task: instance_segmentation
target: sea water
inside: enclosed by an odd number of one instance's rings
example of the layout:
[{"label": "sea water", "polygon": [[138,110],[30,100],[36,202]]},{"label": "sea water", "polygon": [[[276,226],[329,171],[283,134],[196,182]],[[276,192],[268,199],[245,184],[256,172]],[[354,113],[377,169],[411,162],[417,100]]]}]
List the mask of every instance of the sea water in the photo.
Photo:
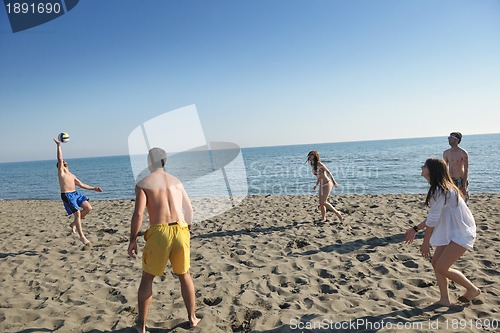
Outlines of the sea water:
[{"label": "sea water", "polygon": [[[225,166],[218,165],[213,156],[205,152],[202,159],[199,152],[169,155],[167,171],[183,180],[189,196],[219,196],[221,192],[232,194],[290,195],[315,194],[313,190],[316,180],[309,165],[305,163],[308,151],[315,149],[319,152],[323,162],[333,174],[339,185],[334,194],[379,194],[426,193],[429,184],[420,176],[420,168],[428,157],[442,157],[443,151],[449,147],[446,137],[312,144],[250,148],[243,148],[235,153],[233,149]],[[82,190],[91,200],[110,199],[133,199],[136,179],[129,155],[104,157],[67,159],[70,169],[83,183],[104,188],[102,193]],[[0,164],[0,199],[60,199],[55,160],[6,163]],[[469,189],[471,193],[500,193],[500,134],[465,135],[460,145],[469,152]],[[229,161],[237,155],[241,161],[235,164]]]}]

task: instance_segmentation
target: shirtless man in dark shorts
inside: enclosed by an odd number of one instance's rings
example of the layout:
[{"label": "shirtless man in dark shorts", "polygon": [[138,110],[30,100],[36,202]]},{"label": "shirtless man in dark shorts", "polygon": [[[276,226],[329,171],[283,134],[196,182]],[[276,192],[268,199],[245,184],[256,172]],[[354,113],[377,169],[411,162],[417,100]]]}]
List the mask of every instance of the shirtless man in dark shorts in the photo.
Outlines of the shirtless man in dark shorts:
[{"label": "shirtless man in dark shorts", "polygon": [[61,198],[64,204],[67,214],[74,216],[74,221],[70,224],[73,234],[78,233],[81,242],[86,246],[90,247],[91,243],[85,236],[82,229],[81,221],[92,209],[92,207],[88,201],[88,197],[77,191],[76,190],[76,186],[89,190],[100,192],[104,191],[99,187],[94,187],[83,183],[73,174],[69,170],[67,162],[63,160],[62,154],[61,143],[57,140],[53,139],[57,146],[57,159],[58,177],[60,188]]},{"label": "shirtless man in dark shorts", "polygon": [[468,152],[459,146],[463,135],[459,132],[451,132],[448,138],[448,143],[452,147],[443,152],[443,158],[448,166],[450,175],[453,181],[461,191],[467,202],[468,196],[468,169],[469,165],[468,160]]}]

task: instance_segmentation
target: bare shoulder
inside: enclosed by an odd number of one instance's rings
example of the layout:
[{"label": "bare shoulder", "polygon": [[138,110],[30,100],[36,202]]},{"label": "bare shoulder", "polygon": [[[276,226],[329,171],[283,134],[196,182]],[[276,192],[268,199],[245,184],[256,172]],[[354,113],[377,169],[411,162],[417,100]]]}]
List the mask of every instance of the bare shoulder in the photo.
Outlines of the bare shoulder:
[{"label": "bare shoulder", "polygon": [[176,177],[168,173],[166,173],[167,175],[167,180],[169,184],[169,186],[183,186],[181,181]]},{"label": "bare shoulder", "polygon": [[144,189],[150,190],[165,186],[163,185],[165,180],[160,179],[157,174],[152,173],[148,175],[141,180],[135,185],[139,187],[139,188]]},{"label": "bare shoulder", "polygon": [[148,175],[144,177],[138,182],[136,184],[137,187],[144,188],[146,184],[147,184],[154,181],[152,178],[154,178],[154,175],[152,174],[148,174]]},{"label": "bare shoulder", "polygon": [[145,185],[145,178],[148,178],[146,177],[144,178],[138,182],[136,184],[136,188],[138,188],[143,189]]},{"label": "bare shoulder", "polygon": [[464,149],[460,147],[459,148],[460,150],[463,155],[468,156],[468,152]]},{"label": "bare shoulder", "polygon": [[319,167],[323,170],[329,171],[325,164],[321,163],[319,163]]}]

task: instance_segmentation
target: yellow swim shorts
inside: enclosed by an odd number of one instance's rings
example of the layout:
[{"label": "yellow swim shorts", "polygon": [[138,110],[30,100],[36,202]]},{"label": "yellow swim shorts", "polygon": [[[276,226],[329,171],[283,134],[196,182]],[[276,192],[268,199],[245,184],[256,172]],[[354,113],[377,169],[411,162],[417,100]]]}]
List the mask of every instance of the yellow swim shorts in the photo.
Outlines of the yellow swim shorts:
[{"label": "yellow swim shorts", "polygon": [[170,260],[174,273],[180,275],[187,273],[190,267],[190,235],[187,223],[184,221],[178,221],[178,222],[167,224],[151,225],[144,235],[146,243],[143,254],[142,261],[142,265],[143,271],[156,276],[161,276],[165,269],[168,260]]}]

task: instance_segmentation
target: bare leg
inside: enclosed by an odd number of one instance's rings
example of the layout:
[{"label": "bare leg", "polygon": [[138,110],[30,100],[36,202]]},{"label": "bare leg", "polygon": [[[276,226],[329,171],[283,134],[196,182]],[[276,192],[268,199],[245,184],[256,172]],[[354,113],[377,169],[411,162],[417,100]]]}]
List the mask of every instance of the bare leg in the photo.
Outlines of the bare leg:
[{"label": "bare leg", "polygon": [[71,222],[70,226],[72,229],[72,234],[76,235],[77,234],[77,230],[75,220],[75,218],[72,223]]},{"label": "bare leg", "polygon": [[337,210],[327,201],[330,195],[330,193],[333,187],[333,185],[330,181],[329,183],[324,185],[320,185],[319,196],[320,209],[322,216],[322,221],[326,221],[326,212],[327,208],[333,212],[334,212],[341,222],[343,221],[343,220],[342,216],[338,210]]},{"label": "bare leg", "polygon": [[322,218],[322,221],[325,222],[326,220],[326,206],[321,201],[320,199],[320,210]]},{"label": "bare leg", "polygon": [[188,271],[186,274],[178,275],[181,286],[181,292],[188,314],[188,318],[191,328],[195,327],[199,323],[200,319],[197,318],[195,312],[196,308],[195,289],[194,284],[190,275]]},{"label": "bare leg", "polygon": [[331,190],[327,184],[324,185],[320,184],[318,195],[319,195],[320,213],[321,211],[322,221],[325,222],[326,220],[326,206],[325,204],[328,198],[330,190]]},{"label": "bare leg", "polygon": [[337,216],[341,222],[343,222],[343,218],[340,212],[332,206],[329,202],[325,202],[325,206]]},{"label": "bare leg", "polygon": [[81,220],[81,216],[80,211],[78,211],[73,214],[74,216],[74,222],[70,224],[71,227],[76,229],[76,231],[78,234],[80,238],[80,241],[85,245],[91,244],[90,243],[90,242],[85,236],[82,229]]},{"label": "bare leg", "polygon": [[436,272],[442,275],[458,284],[462,286],[466,289],[466,293],[462,296],[470,300],[469,301],[481,294],[481,290],[478,288],[459,271],[450,267],[465,253],[466,250],[467,249],[453,242],[449,242],[451,243],[446,246],[445,245],[441,255],[437,261],[435,267]]},{"label": "bare leg", "polygon": [[86,215],[87,215],[91,212],[93,208],[92,207],[88,201],[84,201],[82,204],[81,217],[81,219],[84,219]]},{"label": "bare leg", "polygon": [[448,279],[447,277],[439,273],[436,267],[439,260],[444,250],[445,246],[438,246],[435,251],[434,255],[432,259],[432,265],[434,269],[435,274],[440,293],[440,298],[435,304],[446,306],[452,306],[449,298]]},{"label": "bare leg", "polygon": [[143,272],[139,289],[138,290],[138,317],[136,323],[136,330],[140,333],[146,333],[146,325],[145,325],[149,307],[152,299],[152,286],[153,280],[155,276],[145,272]]}]

